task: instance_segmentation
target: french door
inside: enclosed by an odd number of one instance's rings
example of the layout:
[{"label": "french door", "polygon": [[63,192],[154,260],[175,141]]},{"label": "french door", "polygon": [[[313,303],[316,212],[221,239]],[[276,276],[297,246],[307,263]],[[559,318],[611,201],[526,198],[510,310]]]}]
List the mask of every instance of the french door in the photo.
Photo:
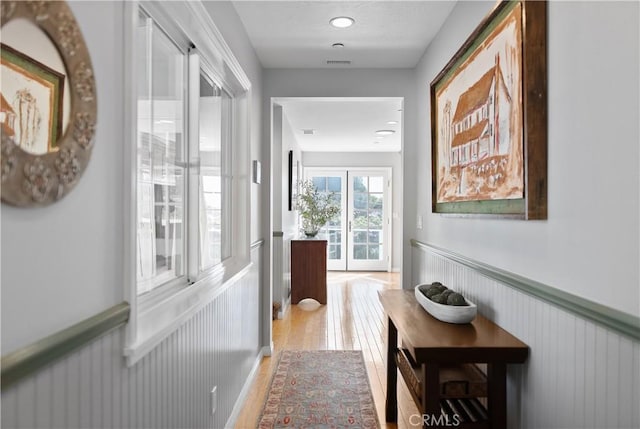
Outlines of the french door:
[{"label": "french door", "polygon": [[383,271],[390,271],[390,204],[391,198],[390,173],[389,169],[326,169],[306,168],[305,177],[311,180],[320,192],[333,192],[336,202],[340,208],[340,214],[320,231],[319,238],[328,240],[327,250],[328,254],[327,266],[328,270]]}]

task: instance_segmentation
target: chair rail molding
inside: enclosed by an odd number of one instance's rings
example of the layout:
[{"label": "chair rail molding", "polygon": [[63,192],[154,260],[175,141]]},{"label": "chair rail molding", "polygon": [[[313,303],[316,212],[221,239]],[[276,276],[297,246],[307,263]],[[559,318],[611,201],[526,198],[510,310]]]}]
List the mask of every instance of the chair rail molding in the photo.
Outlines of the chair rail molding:
[{"label": "chair rail molding", "polygon": [[594,302],[531,279],[526,278],[516,274],[472,259],[454,252],[426,243],[411,238],[411,247],[434,253],[462,265],[470,268],[485,276],[498,281],[510,287],[574,314],[604,326],[618,333],[626,336],[636,341],[640,341],[640,318]]},{"label": "chair rail molding", "polygon": [[19,349],[6,355],[1,358],[1,387],[3,391],[23,378],[34,373],[53,362],[112,330],[126,324],[129,318],[130,306],[126,301],[119,304],[67,328]]}]

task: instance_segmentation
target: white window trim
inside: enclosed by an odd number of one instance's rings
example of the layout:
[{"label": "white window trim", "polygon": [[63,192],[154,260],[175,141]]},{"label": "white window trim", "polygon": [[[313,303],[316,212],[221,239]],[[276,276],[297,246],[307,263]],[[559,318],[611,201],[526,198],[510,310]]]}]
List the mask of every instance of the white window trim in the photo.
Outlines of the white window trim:
[{"label": "white window trim", "polygon": [[[134,1],[124,3],[125,25],[125,44],[124,49],[125,75],[124,138],[126,142],[124,154],[124,199],[125,209],[123,266],[125,299],[129,301],[131,308],[124,351],[128,365],[133,365],[189,319],[232,285],[247,274],[251,265],[249,236],[250,224],[248,213],[250,205],[250,168],[249,151],[250,125],[249,102],[251,98],[251,83],[202,3],[193,1],[173,2],[151,1],[138,2]],[[135,52],[135,32],[138,10],[141,5],[160,26],[171,32],[182,33],[195,44],[200,54],[214,68],[206,70],[234,96],[233,111],[234,150],[232,159],[233,185],[231,256],[188,287],[183,285],[167,286],[160,291],[139,297],[137,293],[136,264],[136,231],[137,165],[136,161],[137,115]]]}]

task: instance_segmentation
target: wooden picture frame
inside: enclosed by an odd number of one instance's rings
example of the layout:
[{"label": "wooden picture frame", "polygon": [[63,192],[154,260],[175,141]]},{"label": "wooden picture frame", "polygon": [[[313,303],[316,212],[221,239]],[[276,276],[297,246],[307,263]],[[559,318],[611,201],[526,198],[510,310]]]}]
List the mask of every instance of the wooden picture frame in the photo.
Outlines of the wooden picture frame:
[{"label": "wooden picture frame", "polygon": [[14,138],[17,146],[28,152],[36,154],[43,154],[57,150],[63,127],[63,99],[65,75],[45,65],[23,53],[5,44],[1,44],[2,86],[2,97],[3,131]]},{"label": "wooden picture frame", "polygon": [[293,152],[291,149],[288,154],[288,210],[291,211],[293,210],[293,187],[295,183],[293,176],[294,176],[293,167]]},{"label": "wooden picture frame", "polygon": [[546,26],[547,1],[502,1],[485,18],[431,83],[432,212],[462,216],[515,218],[520,219],[547,219],[547,77]]}]

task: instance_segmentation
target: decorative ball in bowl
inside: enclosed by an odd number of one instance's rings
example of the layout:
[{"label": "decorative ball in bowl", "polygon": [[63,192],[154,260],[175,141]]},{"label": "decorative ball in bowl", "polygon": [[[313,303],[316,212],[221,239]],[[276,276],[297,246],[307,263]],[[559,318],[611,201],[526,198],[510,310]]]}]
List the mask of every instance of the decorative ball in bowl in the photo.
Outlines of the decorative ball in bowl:
[{"label": "decorative ball in bowl", "polygon": [[477,306],[472,302],[438,282],[430,284],[422,284],[415,286],[415,295],[418,302],[427,312],[440,321],[457,324],[462,324],[469,323],[476,317],[477,311]]}]

